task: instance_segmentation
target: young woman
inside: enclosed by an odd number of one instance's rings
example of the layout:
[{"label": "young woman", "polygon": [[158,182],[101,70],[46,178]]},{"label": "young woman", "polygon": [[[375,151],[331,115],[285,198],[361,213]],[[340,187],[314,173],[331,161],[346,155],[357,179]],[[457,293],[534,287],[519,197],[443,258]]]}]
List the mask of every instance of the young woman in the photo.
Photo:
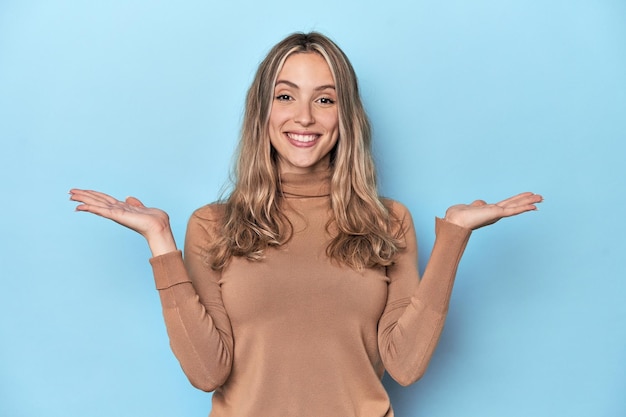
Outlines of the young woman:
[{"label": "young woman", "polygon": [[351,416],[374,417],[394,415],[381,380],[384,370],[404,386],[417,380],[424,373],[442,330],[457,266],[472,230],[536,208],[543,197],[527,192],[492,205],[481,201],[449,207],[443,219],[436,219],[436,241],[422,280],[418,275],[416,238],[410,214],[399,202],[379,198],[370,146],[370,128],[360,100],[355,73],[346,56],[331,40],[317,33],[291,35],[275,46],[261,64],[248,93],[234,187],[227,200],[200,208],[190,217],[185,244],[185,258],[177,249],[165,211],[146,207],[133,196],[122,202],[100,192],[71,189],[71,199],[80,203],[75,209],[109,218],[144,235],[153,253],[152,264],[172,348],[193,386],[214,392],[211,416],[239,417],[252,416]]}]

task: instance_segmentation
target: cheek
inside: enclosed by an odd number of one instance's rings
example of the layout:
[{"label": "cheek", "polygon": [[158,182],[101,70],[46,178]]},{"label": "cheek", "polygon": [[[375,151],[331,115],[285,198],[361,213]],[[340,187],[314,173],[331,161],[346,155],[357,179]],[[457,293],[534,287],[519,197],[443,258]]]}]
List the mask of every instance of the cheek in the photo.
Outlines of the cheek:
[{"label": "cheek", "polygon": [[269,116],[269,120],[270,128],[280,126],[285,123],[285,121],[289,119],[290,115],[289,110],[281,107],[282,106],[273,106]]},{"label": "cheek", "polygon": [[339,125],[338,114],[335,112],[328,112],[328,113],[321,115],[321,117],[319,120],[328,131],[340,130],[339,129]]}]

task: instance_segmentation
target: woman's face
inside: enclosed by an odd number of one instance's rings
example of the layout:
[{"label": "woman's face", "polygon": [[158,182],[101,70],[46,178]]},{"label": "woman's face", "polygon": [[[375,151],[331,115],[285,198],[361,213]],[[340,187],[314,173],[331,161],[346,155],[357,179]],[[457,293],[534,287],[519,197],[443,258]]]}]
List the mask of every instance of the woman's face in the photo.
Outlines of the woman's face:
[{"label": "woman's face", "polygon": [[339,127],[336,88],[330,68],[322,56],[316,53],[294,53],[287,58],[277,78],[269,121],[269,134],[271,143],[278,155],[278,165],[281,173],[305,173],[329,168],[330,152],[338,141]]}]

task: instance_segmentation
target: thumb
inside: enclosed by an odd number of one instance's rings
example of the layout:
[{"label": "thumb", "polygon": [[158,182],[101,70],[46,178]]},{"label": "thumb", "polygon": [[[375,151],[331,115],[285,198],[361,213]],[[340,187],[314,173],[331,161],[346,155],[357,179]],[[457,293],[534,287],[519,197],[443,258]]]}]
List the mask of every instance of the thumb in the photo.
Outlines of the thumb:
[{"label": "thumb", "polygon": [[127,197],[125,201],[130,205],[134,207],[142,207],[144,206],[141,201],[134,197],[130,196],[128,197]]},{"label": "thumb", "polygon": [[480,207],[486,205],[487,203],[483,200],[476,200],[469,205],[475,207]]}]

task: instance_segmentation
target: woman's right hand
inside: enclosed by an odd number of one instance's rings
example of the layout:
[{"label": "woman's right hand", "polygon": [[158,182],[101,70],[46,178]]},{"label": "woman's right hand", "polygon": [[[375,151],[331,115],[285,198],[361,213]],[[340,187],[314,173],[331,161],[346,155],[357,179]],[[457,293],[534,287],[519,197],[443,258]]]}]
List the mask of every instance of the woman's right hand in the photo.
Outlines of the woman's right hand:
[{"label": "woman's right hand", "polygon": [[123,202],[103,193],[90,190],[73,189],[69,192],[71,200],[81,203],[76,207],[76,211],[89,212],[114,221],[126,227],[139,233],[146,238],[153,255],[156,256],[176,250],[176,245],[170,228],[169,217],[163,210],[146,207],[136,197],[129,197]]}]

